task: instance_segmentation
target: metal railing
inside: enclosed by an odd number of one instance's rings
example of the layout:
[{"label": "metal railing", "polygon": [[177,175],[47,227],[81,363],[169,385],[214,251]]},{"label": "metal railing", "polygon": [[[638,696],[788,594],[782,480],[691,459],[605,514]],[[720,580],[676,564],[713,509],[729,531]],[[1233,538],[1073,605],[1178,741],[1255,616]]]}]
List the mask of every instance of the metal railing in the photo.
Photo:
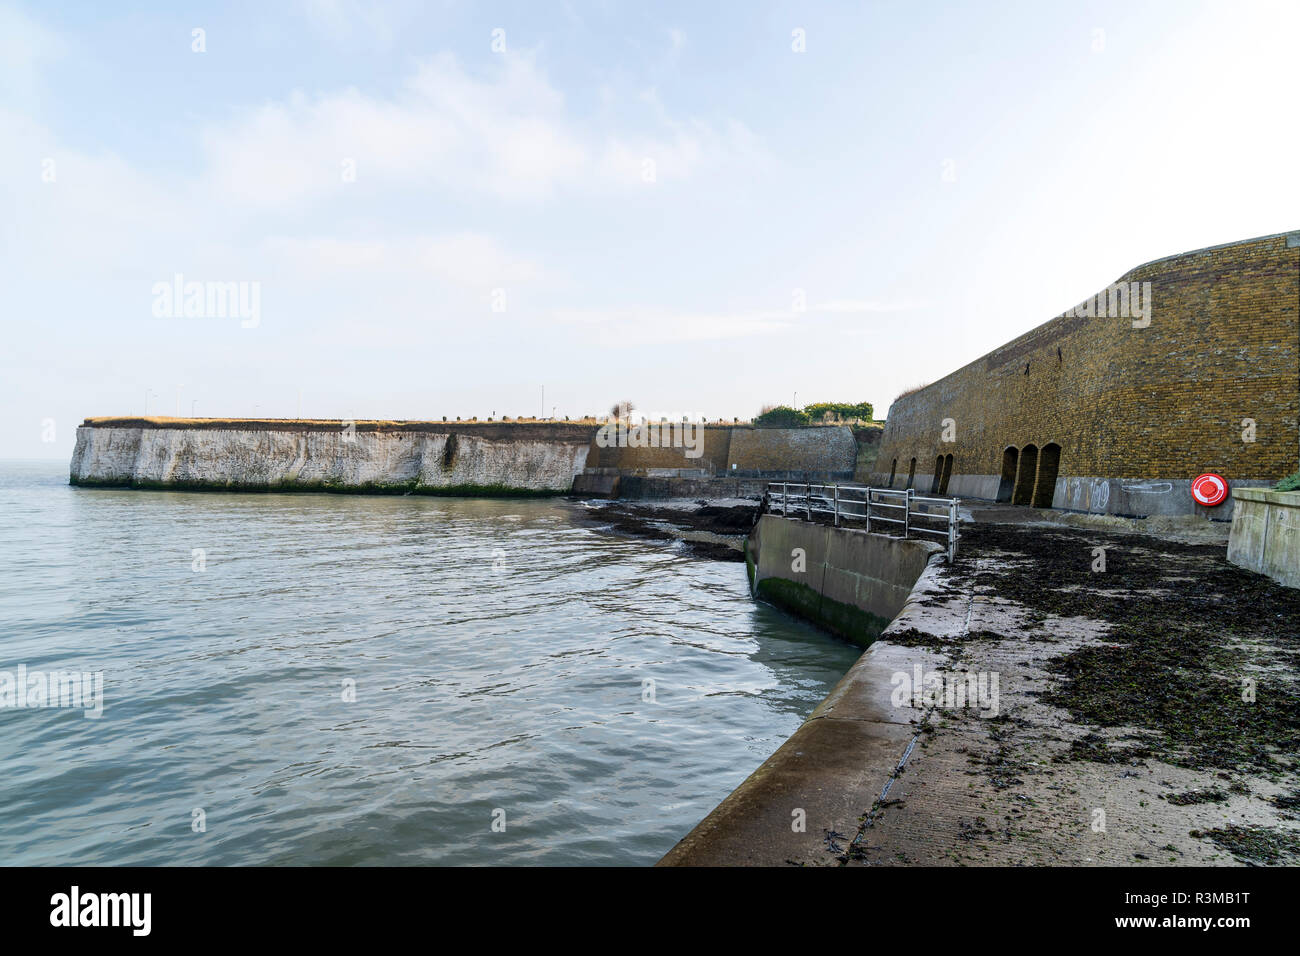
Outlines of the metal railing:
[{"label": "metal railing", "polygon": [[897,490],[848,485],[783,482],[768,484],[766,495],[766,510],[771,513],[812,520],[814,514],[831,515],[836,528],[847,522],[864,522],[867,531],[906,538],[923,535],[943,540],[950,561],[955,559],[959,536],[958,499],[918,496],[913,489]]}]

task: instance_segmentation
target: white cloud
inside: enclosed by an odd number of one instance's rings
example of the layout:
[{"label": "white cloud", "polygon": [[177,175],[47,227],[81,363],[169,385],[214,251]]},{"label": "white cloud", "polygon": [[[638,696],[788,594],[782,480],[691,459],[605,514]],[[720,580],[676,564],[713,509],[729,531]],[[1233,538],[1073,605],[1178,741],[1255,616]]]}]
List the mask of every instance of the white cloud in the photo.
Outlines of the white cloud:
[{"label": "white cloud", "polygon": [[717,129],[703,121],[671,119],[652,93],[642,99],[652,113],[652,130],[635,134],[590,132],[566,111],[564,99],[528,55],[494,56],[488,77],[470,76],[450,54],[440,54],[421,64],[398,95],[386,100],[351,90],[310,97],[300,92],[205,128],[202,135],[214,186],[238,201],[266,208],[334,195],[342,185],[341,166],[346,159],[355,161],[357,183],[376,189],[427,187],[517,201],[545,200],[559,191],[641,185],[644,159],[654,160],[658,179],[682,178],[759,151],[754,137],[742,124],[730,122]]},{"label": "white cloud", "polygon": [[[806,314],[775,310],[757,310],[726,313],[675,312],[671,310],[647,307],[624,309],[556,309],[547,313],[547,319],[559,324],[581,327],[602,347],[636,346],[656,343],[713,341],[776,334],[813,323],[821,327],[835,319],[817,320],[816,315],[883,314],[918,310],[927,307],[927,303],[917,300],[831,300],[810,307]],[[859,330],[848,328],[836,333],[852,333]]]},{"label": "white cloud", "polygon": [[370,3],[359,0],[299,0],[299,6],[307,20],[317,31],[326,35],[340,45],[351,45],[360,39],[381,49],[386,50],[392,47],[399,27],[393,22],[391,5]]},{"label": "white cloud", "polygon": [[904,299],[890,300],[860,300],[838,299],[811,305],[811,311],[838,314],[878,314],[916,311],[929,307],[929,303],[921,300]]},{"label": "white cloud", "polygon": [[60,37],[34,21],[17,9],[0,6],[0,98],[11,104],[30,101],[37,93],[41,70],[44,64],[57,59],[67,53],[67,46]]},{"label": "white cloud", "polygon": [[792,326],[796,318],[793,313],[770,311],[719,314],[703,313],[679,313],[647,308],[605,310],[559,309],[549,313],[548,318],[557,323],[580,326],[593,335],[602,347],[632,346],[657,343],[710,341],[739,338],[780,332]]},{"label": "white cloud", "polygon": [[490,236],[465,234],[448,237],[422,237],[395,239],[357,240],[326,237],[301,238],[289,237],[269,237],[261,243],[262,256],[277,274],[312,277],[326,276],[344,278],[348,277],[404,274],[418,278],[432,279],[467,288],[481,289],[503,283],[533,282],[545,278],[545,273],[540,263],[505,252]]},{"label": "white cloud", "polygon": [[138,170],[116,153],[69,150],[52,131],[25,115],[0,109],[0,141],[13,146],[0,151],[0,176],[7,185],[11,213],[4,225],[13,235],[8,262],[20,275],[79,279],[106,278],[131,273],[145,262],[170,254],[197,242],[195,223],[201,221],[204,204],[187,184]]},{"label": "white cloud", "polygon": [[[340,197],[361,195],[366,211],[446,197],[536,203],[556,194],[604,196],[620,189],[642,189],[642,159],[655,158],[659,180],[685,177],[756,146],[744,127],[674,121],[651,95],[650,131],[634,135],[615,133],[604,121],[589,129],[567,112],[564,98],[528,56],[493,57],[484,76],[471,75],[448,54],[421,63],[394,96],[378,97],[353,89],[313,95],[298,92],[200,126],[201,163],[193,172],[148,170],[113,152],[75,151],[24,111],[0,109],[0,140],[16,146],[0,152],[0,172],[14,187],[13,217],[0,233],[22,238],[26,274],[75,272],[77,277],[160,277],[180,272],[237,277],[266,275],[268,256],[291,275],[319,271],[403,273],[419,283],[432,279],[462,287],[555,280],[535,257],[509,249],[477,227],[451,227],[411,237],[408,225],[395,234],[378,211],[370,223],[337,219]],[[19,30],[2,41],[25,51],[12,61],[31,73],[46,52],[60,49],[58,38],[16,15],[0,11]],[[40,179],[45,156],[57,163],[57,182],[48,185]],[[356,182],[344,182],[344,160],[355,162]]]},{"label": "white cloud", "polygon": [[670,48],[669,53],[670,60],[675,61],[683,50],[686,44],[686,35],[684,31],[678,28],[674,28],[669,31]]}]

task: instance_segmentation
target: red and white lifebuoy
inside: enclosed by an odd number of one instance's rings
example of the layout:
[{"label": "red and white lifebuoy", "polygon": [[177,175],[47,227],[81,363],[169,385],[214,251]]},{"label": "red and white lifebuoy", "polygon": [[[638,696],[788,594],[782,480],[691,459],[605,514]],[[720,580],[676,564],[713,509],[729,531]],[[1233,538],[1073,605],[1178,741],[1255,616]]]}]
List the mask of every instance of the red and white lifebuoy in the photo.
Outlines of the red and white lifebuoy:
[{"label": "red and white lifebuoy", "polygon": [[1226,479],[1215,473],[1206,473],[1199,476],[1192,482],[1191,493],[1197,503],[1206,506],[1217,506],[1227,498],[1228,492],[1228,484]]}]

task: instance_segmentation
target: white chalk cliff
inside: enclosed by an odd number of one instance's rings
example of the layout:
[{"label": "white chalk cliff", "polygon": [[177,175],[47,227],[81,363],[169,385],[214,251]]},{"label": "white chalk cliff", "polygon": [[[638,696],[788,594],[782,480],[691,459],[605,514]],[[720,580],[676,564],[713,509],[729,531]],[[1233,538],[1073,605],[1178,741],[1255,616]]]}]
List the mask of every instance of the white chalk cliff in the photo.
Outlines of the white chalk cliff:
[{"label": "white chalk cliff", "polygon": [[73,484],[104,484],[145,487],[276,488],[313,490],[386,489],[436,492],[440,489],[490,489],[525,492],[566,492],[586,464],[589,442],[569,435],[549,437],[540,429],[535,438],[504,434],[499,440],[479,434],[420,431],[373,431],[291,427],[226,428],[148,427],[85,425],[79,427],[69,475]]}]

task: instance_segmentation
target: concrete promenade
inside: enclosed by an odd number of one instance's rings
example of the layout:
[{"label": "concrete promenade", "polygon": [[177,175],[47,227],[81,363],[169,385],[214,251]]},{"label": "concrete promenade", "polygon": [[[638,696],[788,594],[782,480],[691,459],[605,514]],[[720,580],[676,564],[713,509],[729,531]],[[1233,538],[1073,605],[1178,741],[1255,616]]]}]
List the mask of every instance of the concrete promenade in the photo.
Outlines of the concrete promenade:
[{"label": "concrete promenade", "polygon": [[665,857],[660,865],[1097,865],[1280,864],[1300,862],[1300,692],[1295,665],[1300,656],[1300,593],[1227,563],[1222,542],[1193,543],[1199,533],[1221,538],[1227,528],[1190,529],[1182,542],[1088,526],[1074,527],[1021,508],[1017,525],[981,521],[963,526],[962,551],[953,567],[934,559],[902,611],[798,732]]}]

